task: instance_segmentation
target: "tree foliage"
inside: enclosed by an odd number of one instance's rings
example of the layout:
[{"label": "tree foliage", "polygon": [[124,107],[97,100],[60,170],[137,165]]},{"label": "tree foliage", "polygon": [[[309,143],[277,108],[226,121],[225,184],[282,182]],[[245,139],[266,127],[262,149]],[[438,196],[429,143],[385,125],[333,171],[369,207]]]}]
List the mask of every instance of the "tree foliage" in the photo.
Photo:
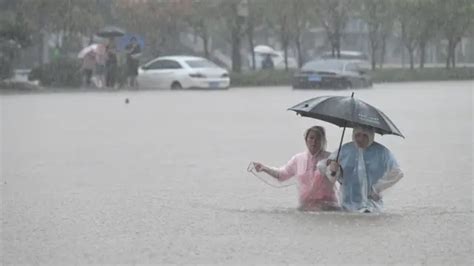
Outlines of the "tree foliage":
[{"label": "tree foliage", "polygon": [[338,58],[340,57],[341,44],[341,40],[347,23],[350,17],[349,16],[351,11],[354,4],[353,0],[318,0],[317,3],[318,16],[321,20],[321,24],[324,28],[327,35],[327,39],[331,46],[332,56]]},{"label": "tree foliage", "polygon": [[[21,49],[31,45],[31,31],[20,8],[14,3],[10,2],[8,6],[11,8],[0,11],[0,79],[5,79],[10,77],[13,73],[13,63],[15,59],[19,54]],[[7,2],[1,3],[0,7],[7,7]]]}]

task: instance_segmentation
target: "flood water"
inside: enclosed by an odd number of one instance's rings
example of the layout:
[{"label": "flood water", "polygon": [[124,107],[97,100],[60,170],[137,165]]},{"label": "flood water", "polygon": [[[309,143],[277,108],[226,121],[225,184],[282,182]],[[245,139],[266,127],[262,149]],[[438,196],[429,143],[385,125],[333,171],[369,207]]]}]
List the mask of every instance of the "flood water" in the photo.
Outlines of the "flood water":
[{"label": "flood water", "polygon": [[[9,95],[1,95],[1,234],[2,244],[1,261],[5,264],[172,263],[206,263],[227,264],[256,263],[335,264],[348,263],[395,264],[436,264],[451,265],[470,264],[473,260],[473,94],[473,81],[376,84],[373,89],[355,90],[355,96],[383,110],[407,138],[376,135],[376,140],[392,150],[405,174],[404,178],[386,194],[384,214],[306,213],[297,211],[297,187],[272,188],[246,171],[249,161],[256,160],[278,167],[304,149],[303,130],[315,124],[326,126],[330,152],[337,148],[342,130],[336,126],[308,118],[299,117],[285,109],[303,100],[323,95],[350,95],[350,91],[295,91],[287,87],[265,88],[233,88],[227,91],[178,91],[98,92]],[[350,129],[345,139],[350,140]]]}]

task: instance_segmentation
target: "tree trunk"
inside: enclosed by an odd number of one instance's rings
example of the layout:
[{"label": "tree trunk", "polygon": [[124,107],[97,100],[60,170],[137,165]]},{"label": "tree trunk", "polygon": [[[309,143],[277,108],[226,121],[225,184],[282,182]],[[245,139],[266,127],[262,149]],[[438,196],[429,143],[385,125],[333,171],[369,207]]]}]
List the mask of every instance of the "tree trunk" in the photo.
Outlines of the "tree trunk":
[{"label": "tree trunk", "polygon": [[295,39],[295,41],[298,57],[298,68],[301,68],[303,64],[303,59],[301,47],[301,42],[300,37],[298,32],[297,35]]},{"label": "tree trunk", "polygon": [[413,71],[414,67],[414,50],[413,48],[409,48],[408,50],[410,59],[410,69],[412,69]]},{"label": "tree trunk", "polygon": [[454,41],[451,49],[451,61],[452,65],[451,65],[453,69],[456,67],[456,54],[455,52],[456,48],[456,44]]},{"label": "tree trunk", "polygon": [[288,71],[288,40],[285,40],[283,44],[284,54],[285,70],[286,71]]},{"label": "tree trunk", "polygon": [[253,68],[251,69],[256,70],[256,61],[254,47],[254,43],[253,36],[249,35],[248,39],[249,41],[249,45],[251,54],[251,58],[252,62],[251,61],[252,67]]},{"label": "tree trunk", "polygon": [[331,41],[331,46],[332,58],[336,58],[336,49],[334,40]]},{"label": "tree trunk", "polygon": [[379,68],[382,69],[384,64],[385,57],[386,51],[386,38],[388,37],[384,35],[381,40],[381,50],[380,57]]},{"label": "tree trunk", "polygon": [[203,29],[202,40],[203,40],[203,44],[204,54],[205,58],[209,59],[210,58],[209,47],[209,36],[206,30]]},{"label": "tree trunk", "polygon": [[40,65],[43,65],[45,63],[44,52],[44,36],[42,31],[40,31],[38,35],[38,39],[39,43],[38,48],[38,61]]},{"label": "tree trunk", "polygon": [[419,69],[424,68],[425,59],[426,51],[426,42],[422,41],[424,42],[420,42],[419,46],[420,56]]},{"label": "tree trunk", "polygon": [[247,35],[249,44],[250,54],[251,52],[251,57],[252,63],[251,61],[252,70],[256,70],[256,63],[254,47],[254,30],[253,21],[249,21],[249,24],[247,30]]},{"label": "tree trunk", "polygon": [[450,56],[451,50],[450,48],[451,44],[451,40],[448,40],[448,46],[446,52],[446,69],[449,69],[450,67]]},{"label": "tree trunk", "polygon": [[241,71],[241,56],[240,51],[241,47],[240,28],[240,26],[235,26],[232,30],[232,71],[240,73]]},{"label": "tree trunk", "polygon": [[[331,56],[332,58],[336,58],[336,48],[335,35],[333,33],[329,32],[328,32],[328,36],[329,42],[331,46]],[[329,29],[327,30],[329,31]]]},{"label": "tree trunk", "polygon": [[451,54],[452,54],[451,58],[452,66],[453,69],[456,68],[456,49],[457,45],[461,40],[461,38],[460,37],[456,38],[453,42],[452,46],[452,50]]},{"label": "tree trunk", "polygon": [[405,43],[406,37],[405,28],[406,26],[404,22],[402,20],[401,23],[401,48],[401,60],[402,68],[405,68]]},{"label": "tree trunk", "polygon": [[376,40],[372,39],[373,35],[369,40],[370,44],[371,54],[371,66],[372,70],[375,70],[376,66],[376,53],[377,49]]},{"label": "tree trunk", "polygon": [[448,39],[447,54],[446,63],[446,67],[448,70],[451,66],[452,61],[454,60],[453,57],[453,52],[452,54],[453,48],[452,50],[453,45],[453,41],[452,39]]}]

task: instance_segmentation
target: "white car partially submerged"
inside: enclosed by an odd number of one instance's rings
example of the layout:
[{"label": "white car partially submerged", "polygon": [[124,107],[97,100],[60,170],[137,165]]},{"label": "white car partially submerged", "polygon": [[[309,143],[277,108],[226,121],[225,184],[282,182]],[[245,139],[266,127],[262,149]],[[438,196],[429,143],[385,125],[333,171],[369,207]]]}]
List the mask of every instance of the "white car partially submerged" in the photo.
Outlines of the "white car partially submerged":
[{"label": "white car partially submerged", "polygon": [[139,68],[137,80],[140,88],[163,89],[207,89],[211,90],[222,89],[228,89],[230,85],[230,79],[228,71],[220,67],[211,61],[205,58],[190,56],[166,56],[154,59],[143,65]]}]

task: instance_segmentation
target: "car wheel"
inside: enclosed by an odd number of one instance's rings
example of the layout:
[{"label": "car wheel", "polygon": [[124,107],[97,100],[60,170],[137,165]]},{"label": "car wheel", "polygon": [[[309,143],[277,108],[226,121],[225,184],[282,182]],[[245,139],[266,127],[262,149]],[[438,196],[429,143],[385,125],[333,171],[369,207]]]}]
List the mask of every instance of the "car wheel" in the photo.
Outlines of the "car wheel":
[{"label": "car wheel", "polygon": [[180,90],[182,89],[182,85],[178,82],[176,81],[172,83],[171,88],[173,90]]}]

